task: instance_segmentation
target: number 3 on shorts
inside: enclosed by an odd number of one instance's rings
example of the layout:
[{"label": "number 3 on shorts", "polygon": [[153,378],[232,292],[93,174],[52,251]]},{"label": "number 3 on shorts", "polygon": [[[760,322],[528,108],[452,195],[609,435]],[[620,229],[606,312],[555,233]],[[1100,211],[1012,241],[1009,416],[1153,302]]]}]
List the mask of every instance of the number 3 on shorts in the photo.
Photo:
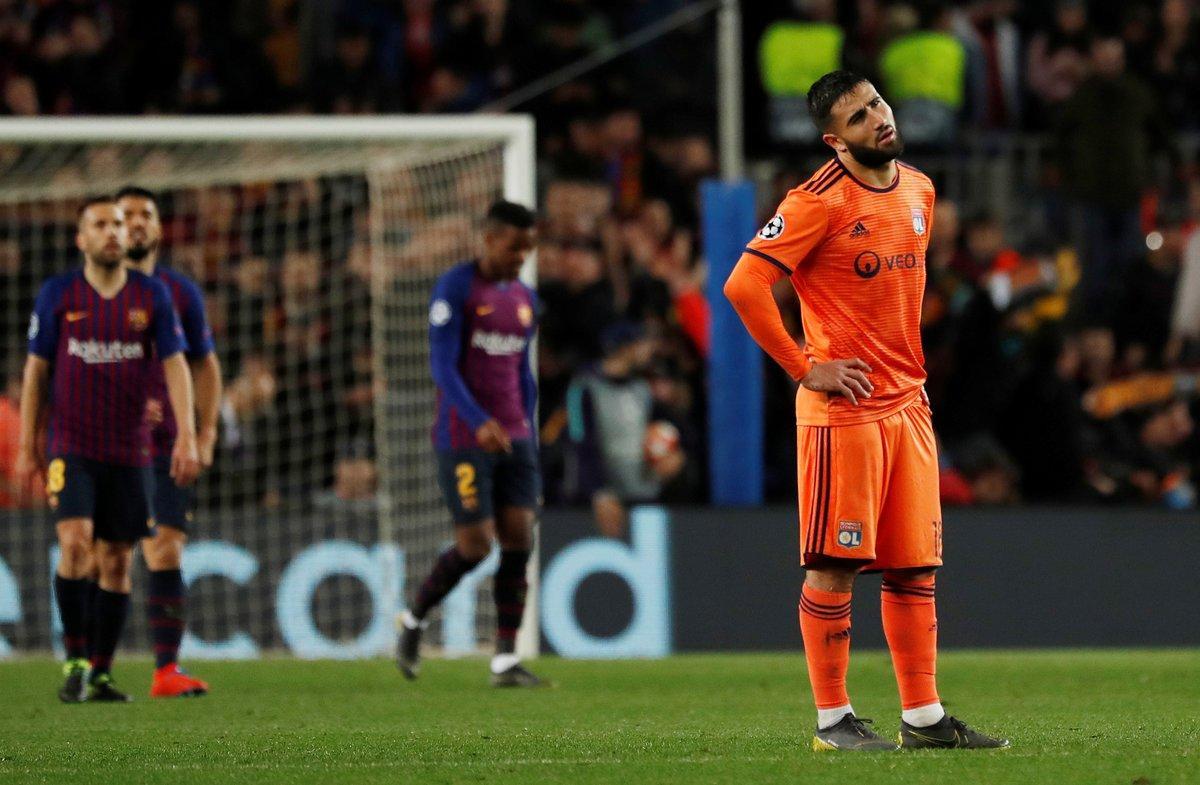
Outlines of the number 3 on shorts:
[{"label": "number 3 on shorts", "polygon": [[47,474],[47,493],[52,494],[58,494],[65,488],[65,471],[66,467],[63,459],[58,458],[49,463]]},{"label": "number 3 on shorts", "polygon": [[464,462],[458,464],[455,468],[455,475],[457,479],[457,489],[463,508],[469,510],[474,508],[477,502],[476,473],[475,467],[471,463]]}]

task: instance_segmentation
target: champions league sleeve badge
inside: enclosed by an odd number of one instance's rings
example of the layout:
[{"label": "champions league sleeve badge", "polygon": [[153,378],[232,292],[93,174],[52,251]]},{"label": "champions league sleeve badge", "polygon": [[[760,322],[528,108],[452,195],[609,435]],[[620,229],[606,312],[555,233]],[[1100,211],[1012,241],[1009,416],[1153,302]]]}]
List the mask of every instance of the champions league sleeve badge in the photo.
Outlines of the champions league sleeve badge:
[{"label": "champions league sleeve badge", "polygon": [[781,214],[776,214],[758,233],[758,237],[764,240],[772,240],[777,238],[783,233],[785,225],[784,219]]}]

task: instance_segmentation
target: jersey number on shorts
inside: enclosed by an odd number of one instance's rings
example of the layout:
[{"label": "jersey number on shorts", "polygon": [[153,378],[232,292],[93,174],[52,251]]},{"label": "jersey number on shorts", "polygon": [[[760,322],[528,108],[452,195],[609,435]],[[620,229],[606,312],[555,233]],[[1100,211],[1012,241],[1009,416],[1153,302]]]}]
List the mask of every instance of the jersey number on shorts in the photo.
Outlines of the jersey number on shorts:
[{"label": "jersey number on shorts", "polygon": [[64,459],[55,459],[49,465],[47,473],[47,494],[58,494],[65,488],[65,471],[66,467]]},{"label": "jersey number on shorts", "polygon": [[478,506],[478,494],[476,484],[476,470],[472,464],[463,462],[457,465],[455,469],[455,473],[457,480],[457,489],[463,509],[468,511],[473,510]]}]

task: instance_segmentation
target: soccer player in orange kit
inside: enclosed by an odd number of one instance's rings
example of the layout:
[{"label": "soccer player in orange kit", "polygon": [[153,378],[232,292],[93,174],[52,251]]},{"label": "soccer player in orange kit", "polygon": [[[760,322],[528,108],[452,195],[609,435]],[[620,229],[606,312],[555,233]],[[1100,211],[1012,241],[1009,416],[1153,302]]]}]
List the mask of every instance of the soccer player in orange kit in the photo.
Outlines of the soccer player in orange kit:
[{"label": "soccer player in orange kit", "polygon": [[[925,174],[896,160],[904,148],[891,109],[868,80],[847,71],[833,71],[816,82],[807,95],[810,115],[835,155],[806,182],[788,193],[776,214],[747,246],[724,290],[755,341],[801,384],[796,398],[801,557],[807,572],[798,609],[808,671],[819,715],[813,749],[895,750],[896,744],[875,734],[854,713],[846,691],[852,587],[859,571],[882,571],[882,622],[895,669],[903,711],[898,741],[902,747],[998,748],[1010,742],[977,732],[944,712],[936,688],[935,569],[941,565],[941,519],[936,444],[923,384],[926,377],[919,330],[928,243],[935,197],[933,184]],[[787,333],[771,292],[772,283],[788,276],[801,301],[805,346],[800,348]]]}]

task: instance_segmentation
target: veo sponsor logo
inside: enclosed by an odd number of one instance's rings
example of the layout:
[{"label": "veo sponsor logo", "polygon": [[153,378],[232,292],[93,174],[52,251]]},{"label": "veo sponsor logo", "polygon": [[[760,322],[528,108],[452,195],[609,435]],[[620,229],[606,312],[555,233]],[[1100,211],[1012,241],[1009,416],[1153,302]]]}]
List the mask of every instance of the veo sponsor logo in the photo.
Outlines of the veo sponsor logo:
[{"label": "veo sponsor logo", "polygon": [[856,258],[854,262],[854,269],[857,275],[865,279],[874,278],[880,271],[885,269],[889,271],[914,269],[920,266],[921,262],[915,253],[910,252],[881,257],[878,253],[871,251],[863,251]]}]

